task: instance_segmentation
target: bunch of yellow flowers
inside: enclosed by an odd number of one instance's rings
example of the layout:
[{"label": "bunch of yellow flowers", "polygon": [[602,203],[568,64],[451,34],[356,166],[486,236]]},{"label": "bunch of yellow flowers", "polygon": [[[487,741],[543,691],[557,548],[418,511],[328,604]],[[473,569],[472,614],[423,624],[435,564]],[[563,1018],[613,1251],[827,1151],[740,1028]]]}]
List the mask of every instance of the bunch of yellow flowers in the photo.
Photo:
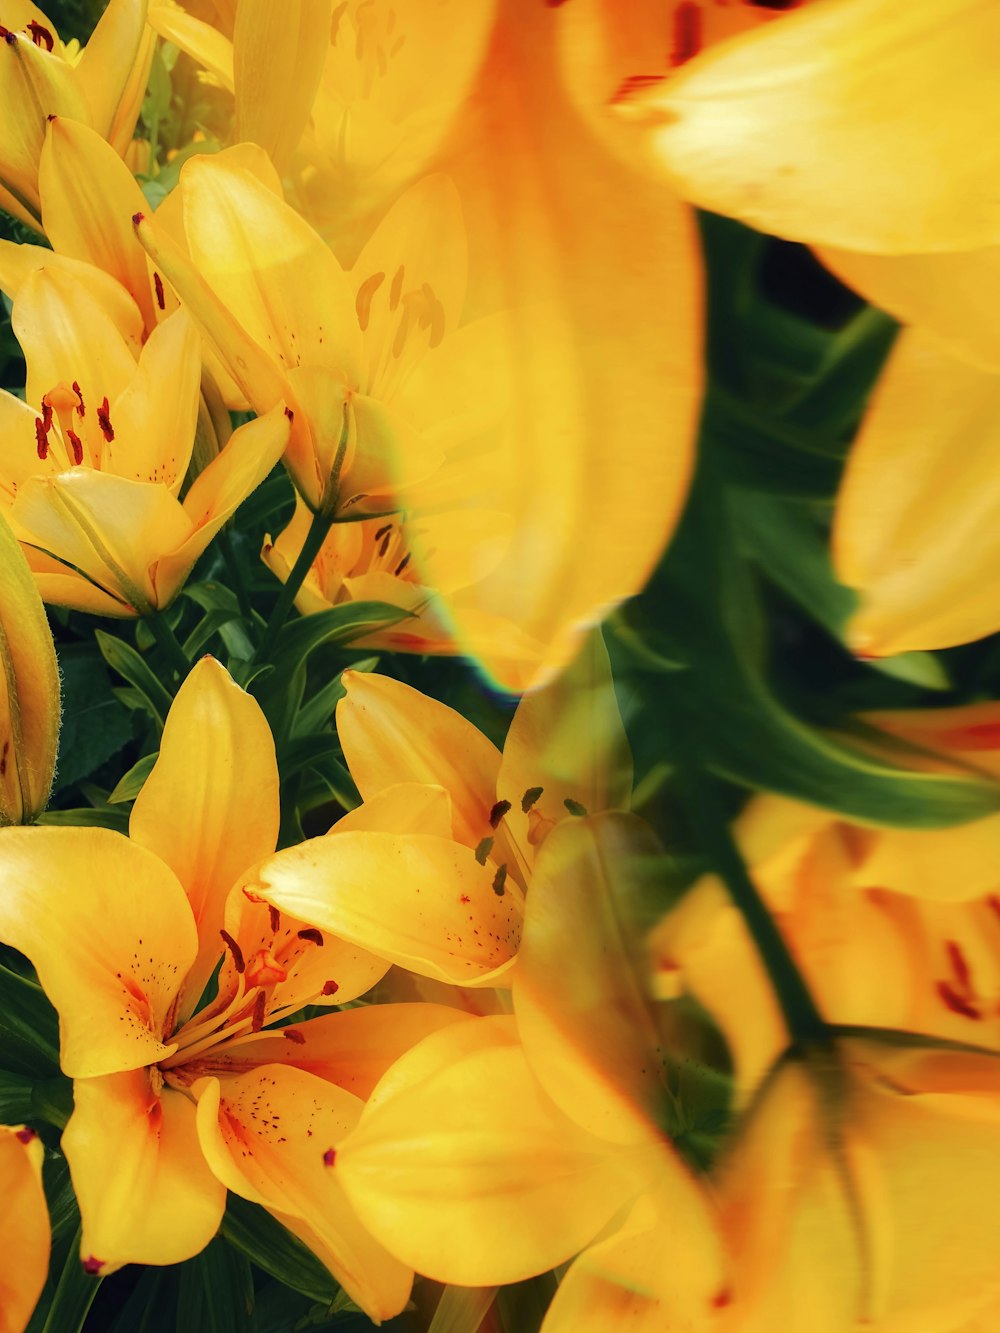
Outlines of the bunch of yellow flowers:
[{"label": "bunch of yellow flowers", "polygon": [[998,144],[988,129],[1000,98],[1000,8],[975,0],[111,0],[44,13],[28,0],[0,3],[0,939],[0,1333],[270,1333],[386,1326],[411,1333],[991,1333],[1000,1316],[1000,612],[990,581],[1000,558],[1000,380]]}]

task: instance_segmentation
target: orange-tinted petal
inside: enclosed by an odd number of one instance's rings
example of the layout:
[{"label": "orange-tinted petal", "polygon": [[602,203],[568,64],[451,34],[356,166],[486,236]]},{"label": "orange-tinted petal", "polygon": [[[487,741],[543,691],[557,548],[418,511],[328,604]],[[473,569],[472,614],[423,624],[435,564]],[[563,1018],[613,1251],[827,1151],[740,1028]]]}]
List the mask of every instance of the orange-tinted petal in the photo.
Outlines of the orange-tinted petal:
[{"label": "orange-tinted petal", "polygon": [[4,1202],[0,1231],[0,1252],[5,1256],[0,1273],[0,1333],[23,1333],[43,1288],[49,1267],[50,1235],[49,1219],[41,1173],[44,1154],[42,1143],[34,1131],[24,1126],[0,1126],[0,1189]]}]

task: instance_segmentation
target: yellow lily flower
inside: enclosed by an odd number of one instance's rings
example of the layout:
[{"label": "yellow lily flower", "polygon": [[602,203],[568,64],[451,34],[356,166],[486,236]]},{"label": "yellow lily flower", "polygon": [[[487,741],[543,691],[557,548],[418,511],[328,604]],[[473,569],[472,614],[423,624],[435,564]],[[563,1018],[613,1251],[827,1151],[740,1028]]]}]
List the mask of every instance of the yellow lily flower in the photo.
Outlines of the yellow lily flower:
[{"label": "yellow lily flower", "polygon": [[0,207],[40,231],[38,171],[48,115],[66,116],[89,125],[121,155],[130,143],[147,81],[155,36],[146,24],[146,0],[110,0],[83,52],[63,43],[48,18],[29,0],[7,0],[0,25],[0,119],[6,128],[0,152]]},{"label": "yellow lily flower", "polygon": [[44,1285],[49,1266],[50,1234],[49,1218],[42,1182],[43,1146],[36,1133],[29,1126],[4,1126],[0,1127],[0,1187],[4,1201],[0,1230],[0,1246],[4,1255],[4,1263],[0,1275],[0,1333],[24,1333]]},{"label": "yellow lily flower", "polygon": [[202,471],[181,502],[177,497],[186,473],[195,434],[201,373],[197,334],[184,312],[175,312],[157,328],[139,352],[89,285],[59,265],[30,273],[20,285],[12,322],[27,361],[26,403],[6,393],[0,396],[0,499],[26,551],[43,600],[105,615],[136,616],[167,605],[180,589],[192,565],[234,510],[274,466],[287,442],[290,424],[281,406],[234,433],[227,447]]},{"label": "yellow lily flower", "polygon": [[[650,1306],[662,1311],[667,1292],[677,1301],[678,1327],[698,1327],[726,1291],[725,1265],[709,1202],[655,1123],[666,1092],[653,1019],[636,980],[627,937],[616,914],[615,894],[650,848],[650,833],[632,816],[607,814],[565,822],[549,836],[541,850],[527,903],[524,943],[514,983],[515,1017],[477,1018],[438,1033],[416,1046],[388,1072],[373,1093],[356,1127],[339,1148],[336,1169],[349,1196],[370,1228],[394,1253],[435,1279],[471,1286],[517,1281],[584,1252],[563,1281],[569,1304],[591,1266],[610,1279],[627,1271]],[[544,1329],[574,1327],[555,1307]],[[578,1327],[611,1327],[585,1319]]]},{"label": "yellow lily flower", "polygon": [[29,567],[9,524],[0,517],[0,824],[32,822],[45,808],[51,787],[57,752],[60,716],[60,691],[58,667],[51,632]]},{"label": "yellow lily flower", "polygon": [[[258,705],[209,657],[193,668],[169,712],[157,761],[132,810],[129,838],[100,828],[7,830],[0,840],[4,893],[0,907],[0,938],[28,956],[60,1017],[62,1069],[74,1079],[74,1109],[62,1139],[83,1221],[82,1258],[88,1271],[105,1275],[128,1263],[175,1264],[199,1252],[219,1227],[227,1187],[264,1206],[309,1245],[356,1301],[376,1320],[393,1316],[406,1304],[412,1275],[366,1234],[330,1170],[339,1140],[357,1119],[367,1091],[407,1044],[462,1017],[452,1010],[422,1005],[332,1014],[291,1026],[272,1026],[309,1004],[332,1006],[364,994],[388,964],[231,887],[248,865],[273,851],[278,825],[278,775],[270,733]],[[216,995],[201,1008],[197,1004],[222,955]]]},{"label": "yellow lily flower", "polygon": [[459,986],[507,985],[520,943],[524,897],[538,849],[558,822],[600,810],[627,807],[631,794],[631,758],[615,700],[605,648],[596,635],[573,668],[554,684],[520,701],[502,753],[460,713],[404,684],[378,675],[344,672],[346,695],[337,706],[337,725],[345,757],[364,803],[339,821],[327,835],[282,851],[260,865],[246,887],[280,910],[292,912],[419,975]]},{"label": "yellow lily flower", "polygon": [[934,649],[969,642],[1000,629],[1000,618],[989,590],[1000,555],[997,516],[1000,499],[994,464],[1000,391],[1000,377],[949,354],[928,331],[905,330],[894,349],[850,453],[835,512],[833,554],[838,579],[859,591],[861,601],[847,628],[847,642],[858,652],[882,657],[911,649]]}]

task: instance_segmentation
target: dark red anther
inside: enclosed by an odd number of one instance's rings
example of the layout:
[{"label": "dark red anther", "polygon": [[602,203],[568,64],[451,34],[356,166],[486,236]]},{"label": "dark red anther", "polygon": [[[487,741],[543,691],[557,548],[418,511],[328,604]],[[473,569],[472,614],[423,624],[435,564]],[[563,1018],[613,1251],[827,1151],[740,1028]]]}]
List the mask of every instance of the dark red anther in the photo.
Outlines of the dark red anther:
[{"label": "dark red anther", "polygon": [[315,944],[321,948],[324,944],[324,939],[323,935],[318,929],[312,928],[305,928],[297,932],[298,938]]},{"label": "dark red anther", "polygon": [[490,825],[493,829],[497,828],[502,820],[511,809],[511,802],[504,800],[500,800],[492,806],[489,816],[489,821]]},{"label": "dark red anther", "polygon": [[968,992],[971,986],[971,973],[965,956],[959,945],[954,941],[948,940],[945,945],[951,967],[958,984],[962,990]]},{"label": "dark red anther", "polygon": [[42,409],[43,415],[42,419],[44,428],[47,434],[51,429],[53,418],[53,408],[50,402],[43,400]]},{"label": "dark red anther", "polygon": [[0,751],[0,777],[5,776],[7,765],[7,758],[10,744],[10,740],[5,740],[3,744],[2,751]]},{"label": "dark red anther", "polygon": [[627,77],[619,86],[610,99],[611,106],[626,101],[635,93],[663,82],[664,76],[659,74],[638,74]]},{"label": "dark red anther", "polygon": [[377,542],[383,539],[387,533],[391,532],[392,524],[388,523],[377,529],[374,535],[374,540]]},{"label": "dark red anther", "polygon": [[540,786],[527,788],[521,799],[521,808],[523,813],[528,813],[538,800],[543,793],[544,788]]},{"label": "dark red anther", "polygon": [[272,933],[276,933],[280,927],[280,913],[278,909],[269,904],[268,909],[270,926]]},{"label": "dark red anther", "polygon": [[27,1126],[25,1126],[16,1132],[15,1137],[23,1144],[28,1144],[38,1137],[37,1132]]},{"label": "dark red anther", "polygon": [[380,543],[378,552],[381,557],[385,557],[391,538],[391,524],[390,527],[385,533]]},{"label": "dark red anther", "polygon": [[32,40],[36,46],[44,45],[47,51],[51,52],[54,48],[54,38],[52,33],[47,27],[32,19],[26,26],[26,30],[30,33]]},{"label": "dark red anther", "polygon": [[756,7],[770,9],[778,11],[787,11],[798,7],[802,0],[747,0],[752,7]]},{"label": "dark red anther", "polygon": [[84,457],[84,451],[83,444],[78,434],[71,429],[67,429],[67,437],[71,445],[73,454],[73,461],[75,465],[79,465],[83,463]]},{"label": "dark red anther", "polygon": [[671,65],[676,68],[694,57],[700,52],[702,45],[702,18],[699,4],[688,1],[677,5],[674,11],[674,42],[670,57]]},{"label": "dark red anther", "polygon": [[77,381],[73,381],[71,388],[78,398],[78,404],[76,410],[81,419],[85,417],[86,413],[85,404],[80,386]]},{"label": "dark red anther", "polygon": [[101,1270],[104,1266],[104,1261],[92,1256],[82,1260],[82,1265],[84,1273],[91,1275],[99,1275]]},{"label": "dark red anther", "polygon": [[106,441],[110,443],[114,440],[115,436],[109,414],[109,401],[106,395],[97,411],[97,417],[99,426]]},{"label": "dark red anther", "polygon": [[131,221],[134,227],[138,227],[145,219],[145,215],[140,210],[132,215]]},{"label": "dark red anther", "polygon": [[232,954],[234,965],[237,973],[242,974],[245,969],[245,961],[240,947],[236,940],[225,929],[220,929],[220,935]]},{"label": "dark red anther", "polygon": [[480,865],[484,866],[494,843],[493,837],[484,837],[477,846],[475,850],[475,858]]},{"label": "dark red anther", "polygon": [[507,876],[507,866],[504,864],[498,868],[492,884],[493,891],[499,897],[504,895],[505,889],[505,883]]},{"label": "dark red anther", "polygon": [[266,1005],[267,1001],[265,992],[261,989],[256,995],[251,1023],[251,1029],[254,1033],[258,1032],[262,1029],[264,1022]]},{"label": "dark red anther", "polygon": [[43,418],[36,418],[35,423],[36,445],[37,454],[40,460],[44,461],[47,457],[49,447],[47,437],[47,433]]},{"label": "dark red anther", "polygon": [[411,559],[411,554],[407,553],[395,568],[394,572],[395,576],[400,576],[408,565]]},{"label": "dark red anther", "polygon": [[158,272],[153,272],[153,280],[157,304],[160,310],[165,310],[165,297],[162,279]]},{"label": "dark red anther", "polygon": [[334,980],[326,980],[322,988],[322,995],[327,996],[331,996],[337,993],[340,989],[339,984]]},{"label": "dark red anther", "polygon": [[334,1148],[330,1146],[323,1154],[323,1161],[325,1166],[333,1166],[336,1158],[336,1152]]},{"label": "dark red anther", "polygon": [[287,1027],[282,1029],[282,1036],[286,1039],[296,1044],[304,1044],[306,1040],[305,1036],[301,1032],[296,1029]]},{"label": "dark red anther", "polygon": [[961,995],[946,981],[939,981],[936,985],[938,995],[948,1009],[962,1016],[975,1020],[981,1020],[982,1016],[978,1010],[971,1002]]},{"label": "dark red anther", "polygon": [[287,406],[284,409],[284,414],[291,424],[294,419],[294,413],[292,409]]}]

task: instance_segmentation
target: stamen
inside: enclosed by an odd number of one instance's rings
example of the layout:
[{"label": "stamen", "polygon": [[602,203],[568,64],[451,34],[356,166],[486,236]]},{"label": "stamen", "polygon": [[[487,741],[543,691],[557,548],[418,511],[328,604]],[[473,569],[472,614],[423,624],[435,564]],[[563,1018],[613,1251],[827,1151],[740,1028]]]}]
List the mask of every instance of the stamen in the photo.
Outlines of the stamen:
[{"label": "stamen", "polygon": [[52,52],[54,48],[54,38],[52,33],[47,27],[32,19],[26,26],[26,30],[30,33],[33,43],[37,46],[44,45],[47,51]]},{"label": "stamen", "polygon": [[312,928],[306,928],[297,932],[297,938],[314,943],[320,947],[324,947],[324,938],[322,934],[318,929]]},{"label": "stamen", "polygon": [[16,34],[0,24],[0,37],[9,45],[15,45],[17,41]]},{"label": "stamen", "polygon": [[500,800],[494,804],[490,811],[489,820],[490,825],[493,829],[497,828],[502,820],[511,809],[511,802],[504,800]]},{"label": "stamen", "polygon": [[110,420],[109,411],[109,402],[106,395],[97,411],[97,415],[99,426],[106,441],[110,443],[114,440],[115,434]]},{"label": "stamen", "polygon": [[238,974],[242,974],[245,969],[245,963],[241,948],[233,937],[225,929],[220,929],[220,935],[232,954],[235,968]]},{"label": "stamen", "polygon": [[395,312],[399,304],[402,292],[402,288],[405,270],[404,266],[400,265],[394,275],[390,289],[389,306],[390,312]]},{"label": "stamen", "polygon": [[497,871],[492,884],[493,891],[498,897],[504,895],[505,889],[505,883],[507,876],[507,869],[506,864],[502,864]]},{"label": "stamen", "polygon": [[73,461],[75,465],[82,465],[84,458],[84,450],[82,442],[78,434],[71,429],[67,429],[67,436],[72,447],[73,455]]},{"label": "stamen", "polygon": [[160,274],[154,271],[153,278],[155,293],[157,304],[160,310],[165,310],[165,296],[163,283]]},{"label": "stamen", "polygon": [[385,557],[391,538],[391,524],[385,531],[385,535],[382,537],[379,548],[379,557]]},{"label": "stamen", "polygon": [[35,422],[36,448],[38,458],[43,461],[47,459],[49,448],[46,431],[43,419],[36,417]]},{"label": "stamen", "polygon": [[336,1152],[334,1148],[330,1146],[323,1154],[323,1164],[329,1167],[334,1165],[336,1156]]},{"label": "stamen", "polygon": [[280,911],[269,903],[268,907],[270,926],[272,933],[276,933],[280,927]]},{"label": "stamen", "polygon": [[340,989],[339,985],[336,981],[331,979],[324,982],[321,993],[324,996],[330,996],[336,994]]},{"label": "stamen", "polygon": [[575,817],[585,817],[588,813],[586,807],[572,798],[565,798],[563,803],[568,812]]},{"label": "stamen", "polygon": [[698,54],[702,46],[702,24],[700,7],[695,3],[685,2],[677,6],[674,12],[674,44],[670,56],[670,63],[675,68],[685,63]]},{"label": "stamen", "polygon": [[544,788],[540,786],[527,788],[521,799],[521,808],[523,813],[528,813],[543,793]]},{"label": "stamen", "polygon": [[491,837],[484,837],[480,842],[475,850],[475,859],[481,866],[485,866],[489,854],[494,844],[494,839]]},{"label": "stamen", "polygon": [[394,573],[397,577],[401,575],[408,565],[411,559],[411,553],[407,553],[395,568]]},{"label": "stamen", "polygon": [[255,1033],[261,1030],[264,1022],[266,1003],[266,997],[265,992],[261,990],[258,993],[255,1000],[251,1027],[251,1031]]},{"label": "stamen", "polygon": [[76,394],[79,401],[76,410],[81,419],[85,417],[86,413],[84,400],[81,389],[77,381],[73,381],[72,386],[72,391]]},{"label": "stamen", "polygon": [[307,1038],[299,1031],[293,1028],[286,1027],[282,1029],[282,1036],[286,1039],[291,1041],[296,1044],[304,1044]]},{"label": "stamen", "polygon": [[356,298],[356,311],[361,331],[366,332],[370,321],[371,306],[374,295],[386,277],[385,272],[378,272],[369,276],[359,287]]}]

